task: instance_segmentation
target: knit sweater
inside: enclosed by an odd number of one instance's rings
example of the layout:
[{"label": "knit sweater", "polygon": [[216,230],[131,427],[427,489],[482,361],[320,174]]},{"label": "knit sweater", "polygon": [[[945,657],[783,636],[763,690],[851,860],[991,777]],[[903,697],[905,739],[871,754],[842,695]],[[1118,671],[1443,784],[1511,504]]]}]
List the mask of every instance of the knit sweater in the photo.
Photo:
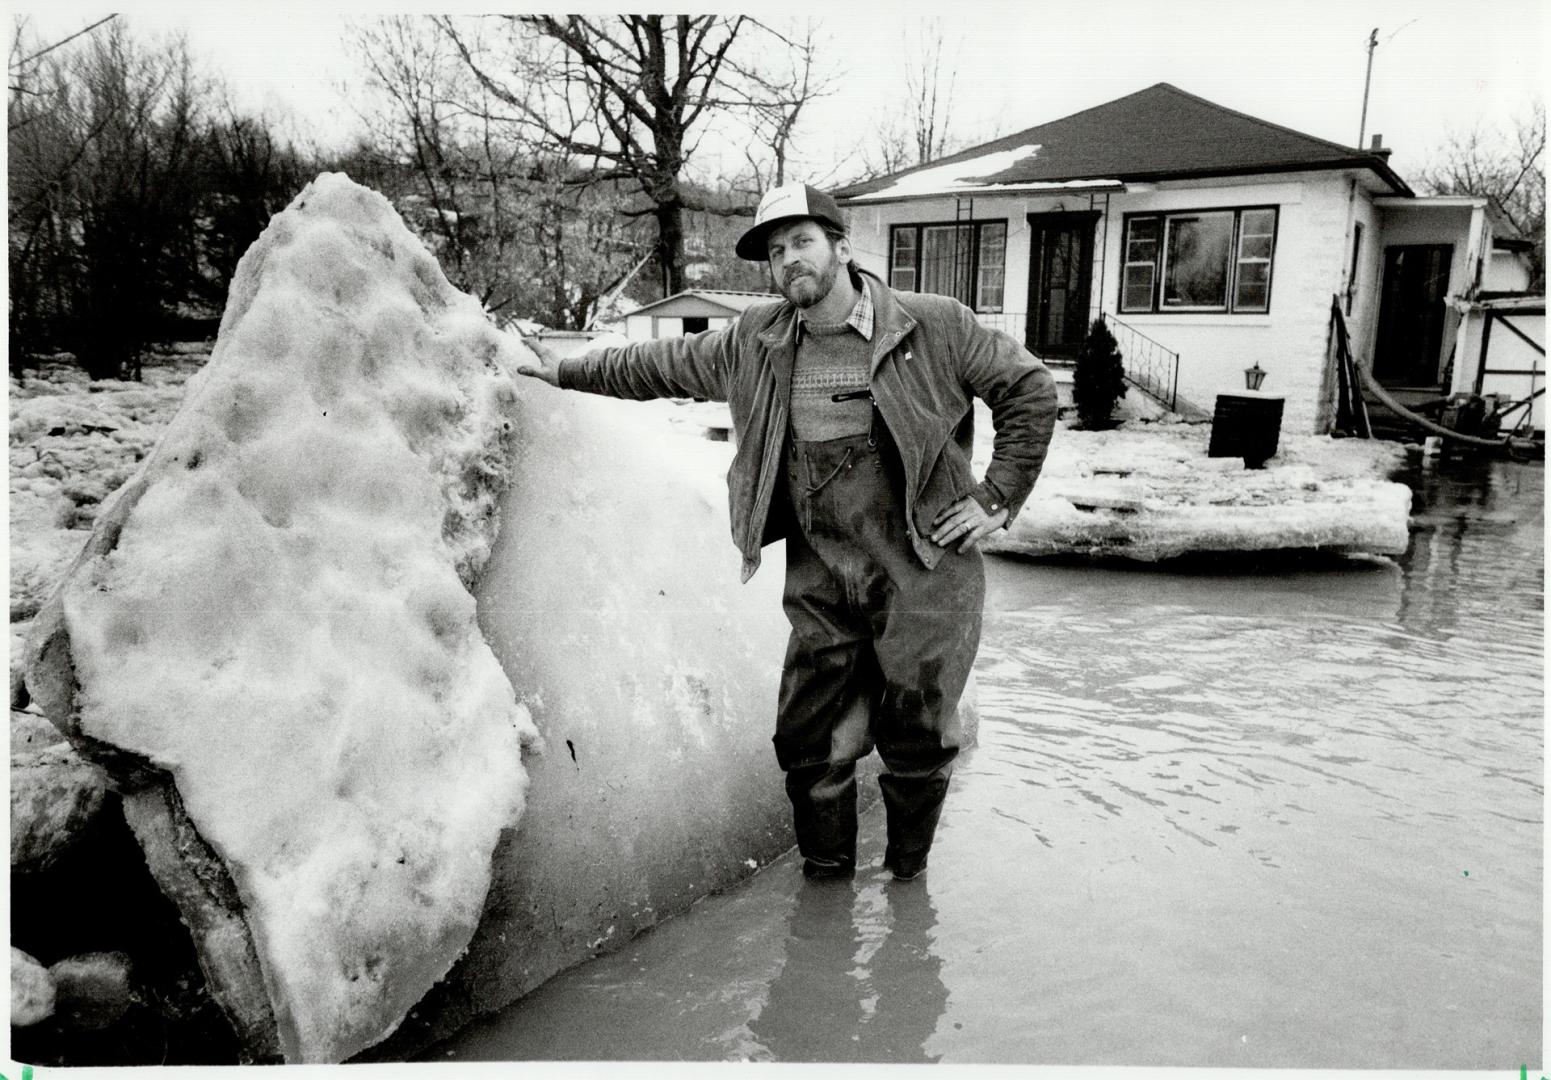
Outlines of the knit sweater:
[{"label": "knit sweater", "polygon": [[[794,437],[800,441],[816,441],[866,433],[872,425],[872,402],[866,394],[870,378],[871,344],[848,323],[829,327],[805,322],[791,377],[791,422]],[[843,400],[833,400],[839,394]]]}]

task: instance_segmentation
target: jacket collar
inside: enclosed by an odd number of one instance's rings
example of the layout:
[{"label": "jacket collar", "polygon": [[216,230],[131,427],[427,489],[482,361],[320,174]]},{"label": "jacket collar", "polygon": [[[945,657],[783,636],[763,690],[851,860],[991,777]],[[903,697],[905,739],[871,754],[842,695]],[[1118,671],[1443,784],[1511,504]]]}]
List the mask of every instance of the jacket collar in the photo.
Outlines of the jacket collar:
[{"label": "jacket collar", "polygon": [[883,360],[916,325],[916,320],[899,304],[896,294],[876,275],[857,267],[863,286],[870,290],[874,306],[874,325],[872,365],[872,373],[876,373]]}]

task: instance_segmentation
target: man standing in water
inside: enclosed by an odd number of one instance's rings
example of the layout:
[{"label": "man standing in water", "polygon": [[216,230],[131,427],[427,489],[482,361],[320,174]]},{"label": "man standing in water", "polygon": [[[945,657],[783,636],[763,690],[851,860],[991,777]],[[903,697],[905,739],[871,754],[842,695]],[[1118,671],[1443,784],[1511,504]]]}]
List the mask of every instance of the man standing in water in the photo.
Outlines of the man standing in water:
[{"label": "man standing in water", "polygon": [[[728,402],[738,443],[728,476],[732,533],[743,555],[745,582],[759,566],[762,545],[786,539],[784,607],[792,628],[780,686],[774,740],[808,877],[844,876],[854,872],[857,833],[855,763],[876,745],[885,768],[879,779],[887,815],[886,868],[903,881],[924,870],[959,743],[956,709],[978,647],[985,588],[979,540],[1010,522],[1035,484],[1058,412],[1053,377],[1009,336],[980,326],[969,309],[951,297],[896,292],[856,265],[835,200],[804,183],[769,190],[735,249],[740,258],[765,262],[784,301],[752,307],[725,329],[597,351],[562,361],[536,340],[527,341],[541,363],[517,370],[556,386],[624,398],[697,397]],[[995,429],[993,456],[983,481],[975,483],[970,466],[975,395],[989,404]]]}]

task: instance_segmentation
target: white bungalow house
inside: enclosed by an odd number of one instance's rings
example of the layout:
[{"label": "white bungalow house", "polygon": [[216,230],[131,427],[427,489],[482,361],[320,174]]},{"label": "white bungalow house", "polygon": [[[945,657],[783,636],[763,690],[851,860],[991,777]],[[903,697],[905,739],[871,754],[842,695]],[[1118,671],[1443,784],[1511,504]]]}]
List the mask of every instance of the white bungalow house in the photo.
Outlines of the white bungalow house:
[{"label": "white bungalow house", "polygon": [[1390,151],[1342,146],[1225,108],[1163,82],[1132,94],[928,164],[833,191],[849,217],[854,258],[897,288],[950,294],[1054,364],[1074,359],[1093,319],[1103,317],[1118,340],[1131,379],[1187,415],[1210,414],[1216,394],[1245,390],[1245,369],[1257,364],[1267,373],[1261,390],[1285,396],[1284,431],[1329,431],[1334,412],[1333,301],[1341,308],[1354,350],[1388,387],[1435,397],[1476,378],[1458,344],[1461,318],[1489,281],[1512,276],[1502,261],[1522,260],[1483,198],[1419,198],[1386,162]]}]

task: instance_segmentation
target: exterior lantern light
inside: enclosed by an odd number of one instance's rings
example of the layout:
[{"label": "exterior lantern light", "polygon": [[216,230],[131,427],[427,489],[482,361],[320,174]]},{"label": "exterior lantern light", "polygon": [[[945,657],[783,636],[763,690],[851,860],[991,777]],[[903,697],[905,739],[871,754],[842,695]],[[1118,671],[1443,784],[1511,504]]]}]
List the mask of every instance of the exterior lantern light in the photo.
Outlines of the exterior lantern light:
[{"label": "exterior lantern light", "polygon": [[1260,367],[1257,360],[1252,367],[1244,369],[1246,388],[1252,391],[1259,390],[1266,375],[1266,371]]}]

